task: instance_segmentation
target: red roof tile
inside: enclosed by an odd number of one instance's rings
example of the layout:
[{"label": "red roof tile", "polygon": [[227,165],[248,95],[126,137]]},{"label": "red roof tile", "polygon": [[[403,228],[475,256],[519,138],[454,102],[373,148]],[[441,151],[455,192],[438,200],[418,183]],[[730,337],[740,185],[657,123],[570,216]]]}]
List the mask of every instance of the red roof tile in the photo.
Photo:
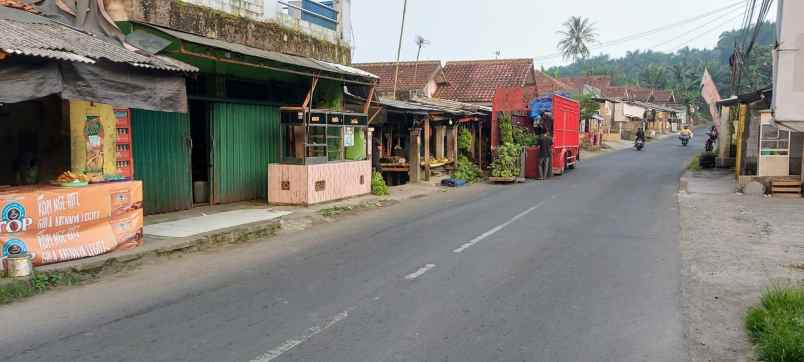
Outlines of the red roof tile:
[{"label": "red roof tile", "polygon": [[649,88],[645,88],[637,86],[633,86],[629,87],[630,99],[640,101],[647,102],[651,101],[655,90]]},{"label": "red roof tile", "polygon": [[532,84],[531,75],[535,72],[532,59],[500,59],[494,60],[459,61],[447,62],[444,69],[450,85],[440,86],[434,96],[438,98],[470,103],[491,104],[495,91],[501,87],[517,87]]},{"label": "red roof tile", "polygon": [[[440,61],[419,61],[417,67],[417,62],[400,62],[398,83],[397,88],[397,92],[406,92],[414,90],[423,90],[431,79],[436,78],[436,82],[442,83],[445,81]],[[396,62],[384,62],[382,63],[372,63],[352,64],[351,66],[371,73],[380,77],[380,82],[374,91],[380,94],[389,94],[393,93],[393,87],[396,69]]]},{"label": "red roof tile", "polygon": [[614,98],[627,99],[630,97],[630,93],[628,87],[608,87],[603,89],[602,90],[603,96],[609,98]]},{"label": "red roof tile", "polygon": [[662,103],[666,104],[671,103],[675,103],[675,98],[674,93],[673,91],[661,90],[655,90],[654,93],[654,101],[658,103]]},{"label": "red roof tile", "polygon": [[562,77],[559,80],[567,84],[576,90],[582,89],[583,87],[587,85],[603,90],[607,88],[611,87],[611,76],[601,75],[603,76],[584,76]]},{"label": "red roof tile", "polygon": [[535,73],[535,77],[537,89],[540,95],[543,95],[548,93],[563,92],[571,92],[575,90],[573,86],[562,81],[554,78],[542,72],[536,71]]}]

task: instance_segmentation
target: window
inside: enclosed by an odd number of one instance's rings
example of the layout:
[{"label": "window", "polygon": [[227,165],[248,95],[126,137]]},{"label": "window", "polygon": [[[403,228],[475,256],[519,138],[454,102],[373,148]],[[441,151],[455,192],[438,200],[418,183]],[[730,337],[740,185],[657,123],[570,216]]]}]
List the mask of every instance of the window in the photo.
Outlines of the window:
[{"label": "window", "polygon": [[310,164],[330,162],[355,161],[367,160],[367,116],[360,114],[349,114],[315,111],[307,113],[289,109],[282,112],[282,157],[283,163],[298,164]]},{"label": "window", "polygon": [[773,124],[761,125],[760,136],[760,154],[763,156],[789,156],[790,142],[790,132],[782,129]]}]

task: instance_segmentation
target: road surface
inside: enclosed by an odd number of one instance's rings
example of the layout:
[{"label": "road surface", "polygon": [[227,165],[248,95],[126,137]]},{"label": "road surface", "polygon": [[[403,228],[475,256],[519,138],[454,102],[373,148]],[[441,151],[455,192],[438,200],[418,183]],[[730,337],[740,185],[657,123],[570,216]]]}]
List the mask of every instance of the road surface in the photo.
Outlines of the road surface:
[{"label": "road surface", "polygon": [[416,200],[266,242],[160,260],[142,268],[86,286],[64,290],[0,308],[0,361],[595,361],[683,361],[687,359],[680,295],[679,219],[675,195],[683,168],[701,142],[682,149],[674,138],[649,145],[643,153],[627,150],[582,162],[578,169],[561,178],[512,186],[482,185]]}]

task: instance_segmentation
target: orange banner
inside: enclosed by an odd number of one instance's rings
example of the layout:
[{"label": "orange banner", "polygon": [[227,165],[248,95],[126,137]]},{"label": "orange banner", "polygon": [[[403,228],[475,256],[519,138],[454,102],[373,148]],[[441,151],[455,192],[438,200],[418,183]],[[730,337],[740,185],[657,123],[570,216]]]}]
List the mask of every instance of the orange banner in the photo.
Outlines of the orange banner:
[{"label": "orange banner", "polygon": [[137,181],[88,185],[80,188],[44,187],[29,187],[0,190],[0,241],[3,256],[25,253],[32,254],[34,265],[49,264],[103,254],[115,250],[131,248],[141,245],[143,239],[142,184]]}]

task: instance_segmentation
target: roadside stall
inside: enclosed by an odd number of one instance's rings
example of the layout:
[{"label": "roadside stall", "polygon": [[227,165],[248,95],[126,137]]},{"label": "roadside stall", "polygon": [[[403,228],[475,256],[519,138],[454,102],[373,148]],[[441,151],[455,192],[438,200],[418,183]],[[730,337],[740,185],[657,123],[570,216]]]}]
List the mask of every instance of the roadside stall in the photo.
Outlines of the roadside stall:
[{"label": "roadside stall", "polygon": [[[6,152],[0,163],[0,257],[16,261],[23,260],[34,265],[43,265],[98,255],[114,250],[136,247],[143,242],[142,184],[131,179],[134,163],[131,151],[130,107],[178,112],[186,111],[186,97],[183,73],[196,69],[181,63],[144,55],[125,49],[114,35],[114,28],[94,36],[71,25],[73,18],[56,9],[44,13],[61,21],[57,21],[25,11],[0,6],[0,32],[10,35],[0,38],[0,133]],[[78,11],[86,15],[83,24],[100,26],[96,7],[82,8]]]},{"label": "roadside stall", "polygon": [[268,165],[268,203],[279,205],[310,205],[367,194],[371,192],[371,162],[369,154],[371,135],[366,114],[338,112],[334,110],[320,109],[307,110],[303,108],[286,107],[281,109],[281,163]]}]

